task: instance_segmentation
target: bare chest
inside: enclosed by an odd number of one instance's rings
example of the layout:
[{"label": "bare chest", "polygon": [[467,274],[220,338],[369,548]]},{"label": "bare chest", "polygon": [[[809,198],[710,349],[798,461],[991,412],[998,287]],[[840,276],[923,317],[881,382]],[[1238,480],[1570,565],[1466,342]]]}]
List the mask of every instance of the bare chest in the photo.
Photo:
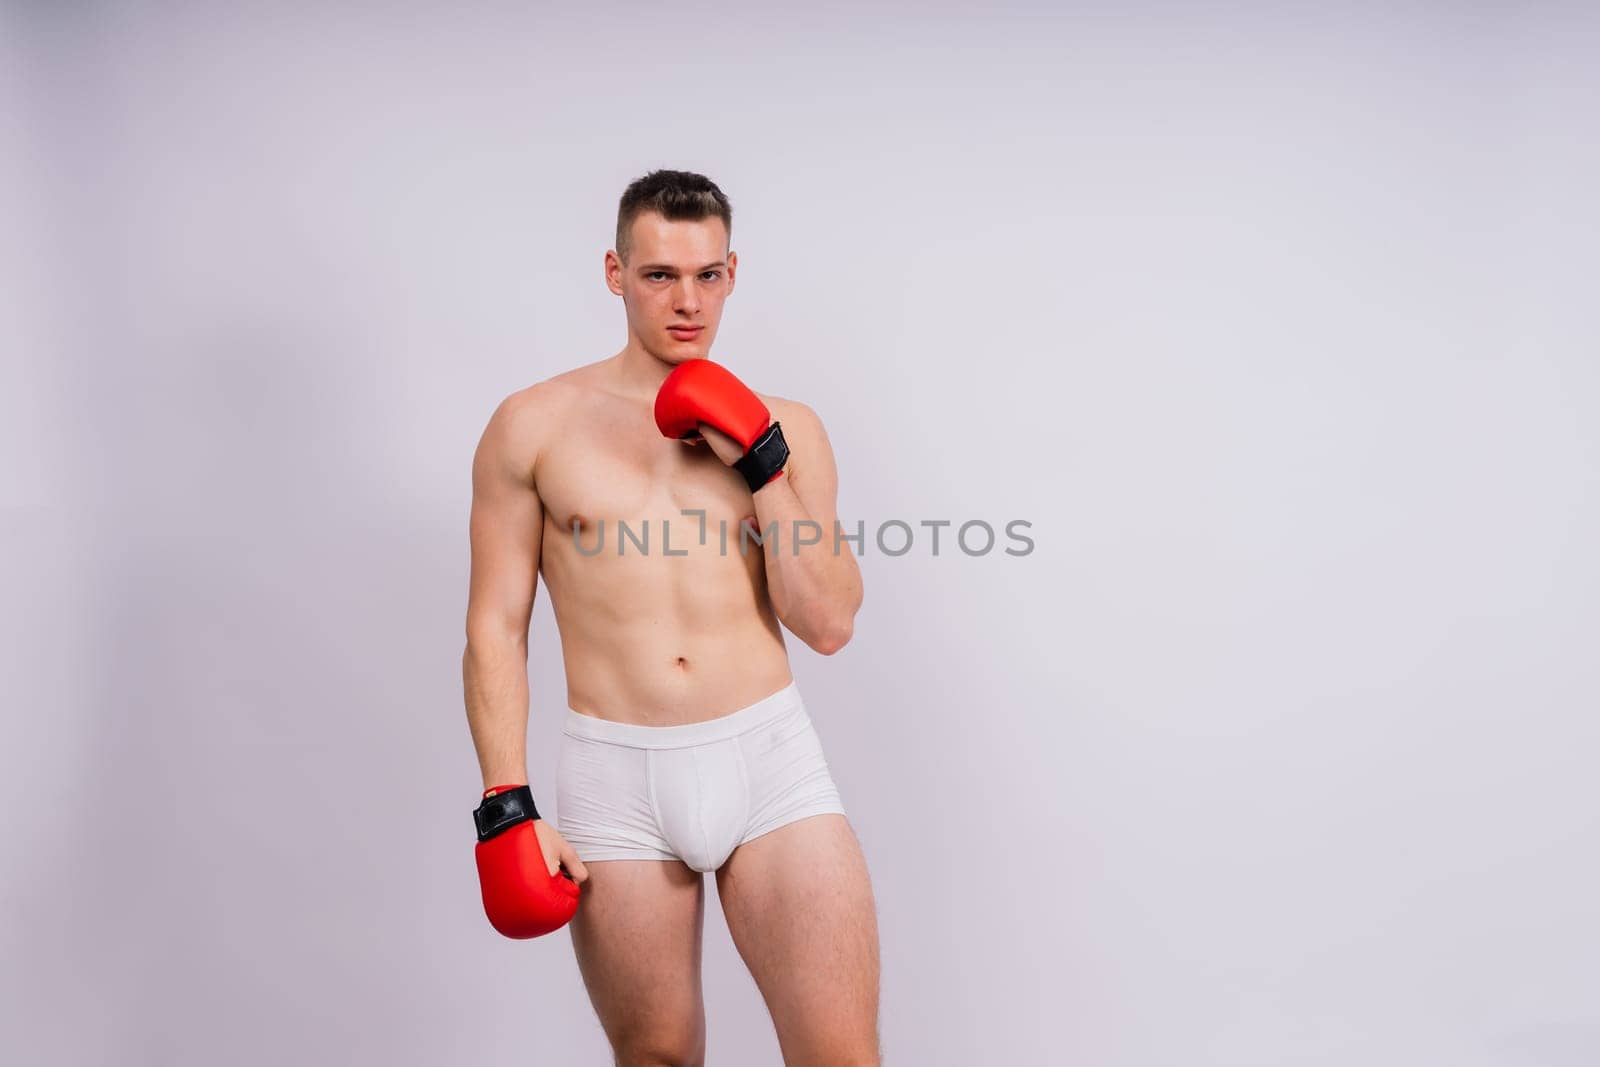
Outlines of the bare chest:
[{"label": "bare chest", "polygon": [[674,546],[699,537],[702,520],[715,540],[720,523],[736,535],[740,521],[753,514],[753,502],[741,476],[724,465],[706,446],[688,446],[662,437],[649,418],[632,411],[569,421],[560,436],[543,450],[535,471],[537,488],[546,512],[546,523],[569,533],[576,521],[584,531],[595,531],[603,520],[609,539],[622,523],[636,532],[647,528],[658,538],[670,522]]}]

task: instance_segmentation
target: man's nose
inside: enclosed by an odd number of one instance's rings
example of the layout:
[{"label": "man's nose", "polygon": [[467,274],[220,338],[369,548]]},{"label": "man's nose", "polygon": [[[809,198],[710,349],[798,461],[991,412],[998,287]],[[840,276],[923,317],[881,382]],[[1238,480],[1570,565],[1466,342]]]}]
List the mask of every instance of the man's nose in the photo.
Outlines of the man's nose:
[{"label": "man's nose", "polygon": [[694,279],[682,279],[674,288],[674,309],[692,314],[698,311],[698,293]]}]

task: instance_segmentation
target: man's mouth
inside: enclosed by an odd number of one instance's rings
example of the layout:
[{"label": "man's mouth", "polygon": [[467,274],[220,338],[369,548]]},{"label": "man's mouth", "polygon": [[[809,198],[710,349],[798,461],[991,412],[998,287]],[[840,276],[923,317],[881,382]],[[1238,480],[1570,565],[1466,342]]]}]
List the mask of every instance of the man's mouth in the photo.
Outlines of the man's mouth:
[{"label": "man's mouth", "polygon": [[698,326],[690,327],[678,327],[668,327],[669,332],[678,340],[692,340],[696,338],[703,328]]}]

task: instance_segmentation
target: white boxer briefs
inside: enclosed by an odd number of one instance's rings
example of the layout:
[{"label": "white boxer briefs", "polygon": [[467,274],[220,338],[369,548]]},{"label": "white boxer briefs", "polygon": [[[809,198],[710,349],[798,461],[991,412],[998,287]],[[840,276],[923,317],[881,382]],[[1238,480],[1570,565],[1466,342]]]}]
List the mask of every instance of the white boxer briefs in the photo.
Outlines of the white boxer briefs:
[{"label": "white boxer briefs", "polygon": [[717,870],[738,845],[807,816],[845,812],[815,731],[793,681],[783,689],[740,710],[706,721],[674,726],[647,726],[600,719],[568,709],[557,766],[557,828],[584,862],[613,859],[679,859],[698,872]]}]

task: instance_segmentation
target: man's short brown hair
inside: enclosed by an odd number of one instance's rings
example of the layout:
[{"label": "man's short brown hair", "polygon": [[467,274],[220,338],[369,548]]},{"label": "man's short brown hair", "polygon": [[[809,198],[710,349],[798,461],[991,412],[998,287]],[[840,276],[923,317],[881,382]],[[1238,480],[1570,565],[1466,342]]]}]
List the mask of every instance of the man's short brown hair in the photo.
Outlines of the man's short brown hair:
[{"label": "man's short brown hair", "polygon": [[731,203],[715,183],[701,174],[672,170],[655,170],[631,183],[621,197],[618,210],[615,251],[625,265],[630,254],[631,226],[635,218],[643,212],[655,212],[672,221],[695,221],[715,216],[722,219],[731,241],[732,215]]}]

